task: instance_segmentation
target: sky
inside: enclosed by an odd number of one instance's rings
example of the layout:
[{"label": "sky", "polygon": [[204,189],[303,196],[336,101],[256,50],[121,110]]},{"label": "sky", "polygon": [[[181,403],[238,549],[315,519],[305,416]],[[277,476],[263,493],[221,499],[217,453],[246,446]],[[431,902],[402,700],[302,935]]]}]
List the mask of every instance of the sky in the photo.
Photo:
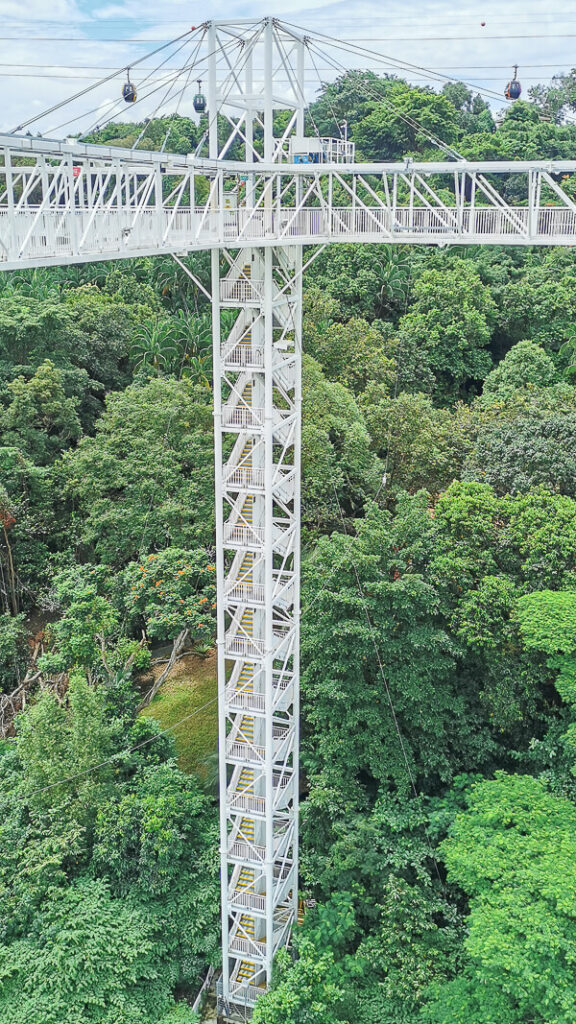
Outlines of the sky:
[{"label": "sky", "polygon": [[[0,131],[12,131],[26,121],[126,65],[208,19],[260,18],[269,15],[297,24],[312,34],[321,33],[371,51],[353,56],[331,48],[331,58],[350,67],[370,67],[379,73],[391,69],[382,62],[385,57],[406,61],[495,94],[491,104],[498,110],[500,96],[516,62],[525,93],[536,82],[549,82],[553,75],[570,70],[576,63],[576,5],[560,0],[551,12],[549,0],[476,1],[457,7],[452,0],[416,0],[410,5],[393,5],[371,0],[243,0],[213,0],[208,6],[186,0],[49,0],[0,0]],[[132,109],[118,100],[123,79],[122,75],[31,125],[29,130],[57,138],[83,131],[110,118],[131,120],[150,114],[164,90]],[[191,56],[189,41],[177,54],[177,44],[143,62],[131,75],[143,95],[148,75],[152,85]],[[329,81],[338,73],[317,54],[315,70],[308,73],[307,92],[312,99],[321,79]],[[166,102],[166,113],[180,100],[180,113],[190,114],[195,81],[183,95],[175,89]],[[417,69],[403,76],[418,84],[431,83]],[[156,70],[166,54],[169,59],[163,71]]]}]

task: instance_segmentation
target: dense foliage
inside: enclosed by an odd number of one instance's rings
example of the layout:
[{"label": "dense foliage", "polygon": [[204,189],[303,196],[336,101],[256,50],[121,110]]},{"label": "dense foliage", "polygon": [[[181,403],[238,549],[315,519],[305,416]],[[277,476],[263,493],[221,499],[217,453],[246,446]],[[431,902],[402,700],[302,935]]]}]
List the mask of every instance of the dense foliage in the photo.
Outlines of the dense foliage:
[{"label": "dense foliage", "polygon": [[[276,982],[254,1011],[257,1024],[572,1024],[576,1016],[574,875],[576,810],[576,260],[573,250],[446,249],[341,245],[326,248],[310,266],[305,279],[302,458],[304,535],[301,888],[312,903],[289,951],[278,956]],[[192,1024],[191,1002],[208,964],[218,965],[217,807],[197,778],[178,769],[173,740],[137,711],[152,655],[185,641],[202,653],[213,646],[215,603],[210,311],[202,293],[172,260],[158,258],[0,276],[0,700],[0,1019],[7,1024]],[[486,103],[459,84],[438,92],[354,71],[323,89],[311,112],[322,135],[345,117],[361,155],[370,160],[435,156],[433,134],[472,158],[576,158],[576,131],[562,116],[576,105],[575,73],[539,88],[496,121]],[[111,144],[138,145],[188,152],[200,141],[199,125],[178,115],[142,125],[110,124],[94,138]],[[205,255],[189,259],[196,278],[208,281]],[[519,205],[527,200],[512,179],[504,187]]]}]

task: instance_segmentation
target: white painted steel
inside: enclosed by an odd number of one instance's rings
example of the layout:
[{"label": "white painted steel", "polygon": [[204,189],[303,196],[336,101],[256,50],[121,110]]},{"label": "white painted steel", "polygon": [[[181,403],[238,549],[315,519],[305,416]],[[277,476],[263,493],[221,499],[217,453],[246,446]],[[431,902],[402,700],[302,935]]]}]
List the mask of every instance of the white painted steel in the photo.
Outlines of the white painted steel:
[{"label": "white painted steel", "polygon": [[[570,195],[571,178],[576,172],[576,161],[460,162],[300,166],[219,161],[217,148],[213,160],[6,136],[0,136],[0,269],[7,270],[177,252],[181,254],[211,248],[340,242],[365,242],[425,244],[570,245],[576,243],[576,205]],[[223,304],[257,306],[262,297],[263,280],[235,278],[221,282]],[[246,181],[245,196],[235,209],[225,209],[225,196],[241,170]],[[526,204],[511,206],[504,196],[510,175],[525,185]],[[208,183],[208,196],[204,205],[190,205],[200,178]]]},{"label": "white painted steel", "polygon": [[[218,489],[217,546],[222,553],[217,566],[219,629],[222,873],[223,972],[220,986],[221,1008],[226,1014],[238,1006],[249,1007],[270,981],[274,955],[288,940],[298,901],[297,834],[298,729],[294,711],[298,706],[298,642],[299,452],[301,328],[301,250],[297,247],[272,248],[246,247],[234,256],[227,251],[213,278],[214,323],[218,323],[222,305],[236,302],[241,311],[227,338],[214,337],[220,385],[215,408]],[[281,903],[283,920],[277,920]]]}]

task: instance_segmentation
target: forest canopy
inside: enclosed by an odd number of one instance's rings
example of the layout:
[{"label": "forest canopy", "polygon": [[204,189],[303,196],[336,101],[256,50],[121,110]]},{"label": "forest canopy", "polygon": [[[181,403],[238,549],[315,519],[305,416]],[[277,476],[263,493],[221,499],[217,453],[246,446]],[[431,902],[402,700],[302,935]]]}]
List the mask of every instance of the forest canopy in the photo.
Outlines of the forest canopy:
[{"label": "forest canopy", "polygon": [[[288,951],[277,956],[274,985],[255,1007],[256,1024],[574,1024],[576,936],[576,257],[573,249],[378,246],[349,244],[326,247],[309,266],[304,281],[302,476],[303,572],[302,669],[301,891],[309,906]],[[186,650],[203,659],[215,641],[211,313],[202,291],[171,258],[160,257],[0,274],[0,1018],[4,1024],[193,1024],[192,1003],[208,968],[219,965],[218,808],[207,766],[183,766],[173,734],[141,709],[153,670]],[[471,159],[576,159],[576,128],[564,116],[576,108],[576,71],[537,88],[497,119],[486,101],[459,82],[435,91],[392,77],[354,70],[323,86],[309,113],[322,136],[345,118],[361,159],[436,158],[431,133]],[[204,125],[176,114],[147,124],[110,123],[90,140],[160,150],[169,127],[171,149],[186,154],[198,145]],[[185,261],[201,284],[210,282],[207,255]],[[503,193],[521,205],[527,200],[508,179]]]}]

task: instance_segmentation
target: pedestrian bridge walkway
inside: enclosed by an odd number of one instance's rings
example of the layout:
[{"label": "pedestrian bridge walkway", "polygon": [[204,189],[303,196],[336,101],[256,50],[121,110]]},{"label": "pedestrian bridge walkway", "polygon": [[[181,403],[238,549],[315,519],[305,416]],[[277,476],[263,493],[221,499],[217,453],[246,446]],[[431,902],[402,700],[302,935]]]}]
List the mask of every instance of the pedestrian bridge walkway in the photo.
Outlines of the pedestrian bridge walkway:
[{"label": "pedestrian bridge walkway", "polygon": [[[576,245],[576,204],[572,198],[576,181],[576,161],[489,162],[447,161],[436,163],[327,164],[311,166],[293,164],[237,163],[225,160],[211,161],[195,157],[11,136],[0,136],[0,270],[202,250],[210,248],[363,242],[419,244]],[[506,194],[526,197],[514,207],[507,202]]]}]

